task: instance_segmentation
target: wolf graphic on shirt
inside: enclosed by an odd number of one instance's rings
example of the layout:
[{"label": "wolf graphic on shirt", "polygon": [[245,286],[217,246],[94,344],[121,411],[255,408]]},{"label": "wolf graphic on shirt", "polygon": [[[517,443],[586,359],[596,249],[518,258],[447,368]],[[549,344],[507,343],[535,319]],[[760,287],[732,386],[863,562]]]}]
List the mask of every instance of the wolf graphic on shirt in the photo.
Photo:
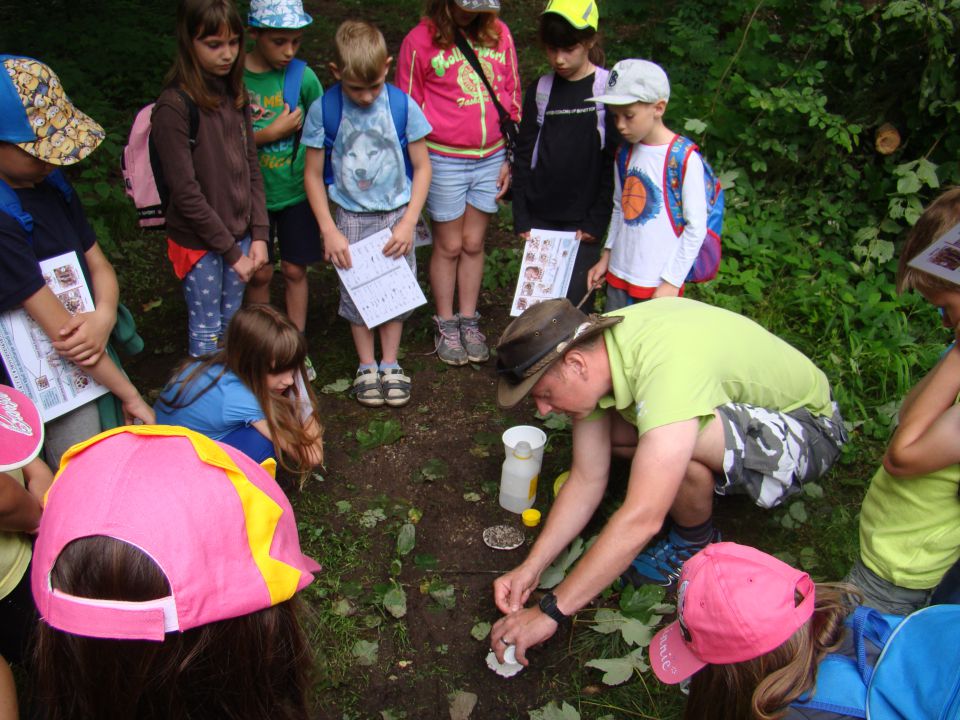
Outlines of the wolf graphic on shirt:
[{"label": "wolf graphic on shirt", "polygon": [[390,124],[378,121],[364,126],[357,125],[344,116],[343,125],[338,134],[337,143],[343,138],[342,152],[334,154],[334,160],[339,159],[334,168],[336,183],[350,196],[359,199],[366,195],[371,198],[387,199],[387,204],[402,205],[406,179],[403,155],[389,115],[385,118]]}]

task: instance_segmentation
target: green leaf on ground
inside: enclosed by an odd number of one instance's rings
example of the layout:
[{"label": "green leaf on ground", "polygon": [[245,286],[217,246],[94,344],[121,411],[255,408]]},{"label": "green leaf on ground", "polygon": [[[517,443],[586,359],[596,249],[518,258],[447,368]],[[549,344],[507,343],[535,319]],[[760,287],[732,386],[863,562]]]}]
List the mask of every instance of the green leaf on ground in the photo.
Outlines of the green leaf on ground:
[{"label": "green leaf on ground", "polygon": [[529,720],[580,720],[581,716],[579,712],[572,706],[565,702],[559,705],[554,701],[551,702],[539,709],[529,711]]},{"label": "green leaf on ground", "polygon": [[383,600],[384,607],[392,616],[399,619],[405,616],[407,612],[407,602],[405,590],[397,583],[393,583],[392,587],[385,593]]},{"label": "green leaf on ground", "polygon": [[357,429],[355,435],[362,450],[369,450],[379,446],[391,444],[399,440],[404,434],[399,422],[392,419],[386,420],[371,420],[366,429]]},{"label": "green leaf on ground", "polygon": [[463,499],[468,502],[473,502],[473,503],[481,501],[481,496],[475,492],[468,492],[463,494]]},{"label": "green leaf on ground", "polygon": [[342,378],[321,387],[321,392],[325,394],[338,394],[344,392],[350,388],[352,384],[351,380],[347,378]]},{"label": "green leaf on ground", "polygon": [[471,636],[476,640],[481,641],[489,635],[491,628],[491,623],[482,620],[474,625],[470,632]]},{"label": "green leaf on ground", "polygon": [[450,584],[439,580],[435,580],[428,585],[428,595],[439,605],[443,608],[449,610],[454,608],[456,604],[455,588]]},{"label": "green leaf on ground", "polygon": [[662,618],[658,615],[652,615],[651,622],[646,623],[631,617],[627,617],[617,610],[602,608],[596,612],[591,629],[602,634],[608,634],[619,631],[628,644],[643,647],[649,645],[653,635],[653,628]]},{"label": "green leaf on ground", "polygon": [[386,520],[386,516],[384,512],[381,508],[373,508],[362,513],[359,522],[360,526],[366,528],[373,528],[382,521]]},{"label": "green leaf on ground", "polygon": [[409,554],[415,546],[416,540],[416,527],[411,523],[405,523],[400,529],[397,540],[397,552],[401,557]]},{"label": "green leaf on ground", "polygon": [[377,661],[379,646],[377,642],[372,642],[364,640],[358,640],[353,646],[351,653],[356,659],[358,664],[365,666],[373,666]]},{"label": "green leaf on ground", "polygon": [[344,500],[336,501],[336,506],[338,514],[344,514],[348,512],[352,509],[352,504],[348,501]]},{"label": "green leaf on ground", "polygon": [[447,463],[440,459],[434,458],[429,460],[420,470],[420,474],[423,480],[431,482],[439,481],[446,477],[448,469]]},{"label": "green leaf on ground", "polygon": [[584,540],[580,537],[576,537],[565,552],[560,554],[553,564],[548,567],[541,576],[539,587],[542,589],[549,589],[554,587],[562,581],[568,569],[584,552]]},{"label": "green leaf on ground", "polygon": [[449,709],[450,720],[467,720],[469,719],[477,703],[479,697],[475,694],[461,690],[458,690],[448,695]]},{"label": "green leaf on ground", "polygon": [[637,648],[627,655],[621,658],[596,659],[588,661],[585,665],[605,672],[601,680],[604,684],[612,686],[621,684],[629,680],[634,671],[643,672],[650,669],[644,658],[645,648]]},{"label": "green leaf on ground", "polygon": [[439,562],[435,556],[428,554],[417,554],[414,558],[414,565],[421,570],[428,571],[435,569]]}]

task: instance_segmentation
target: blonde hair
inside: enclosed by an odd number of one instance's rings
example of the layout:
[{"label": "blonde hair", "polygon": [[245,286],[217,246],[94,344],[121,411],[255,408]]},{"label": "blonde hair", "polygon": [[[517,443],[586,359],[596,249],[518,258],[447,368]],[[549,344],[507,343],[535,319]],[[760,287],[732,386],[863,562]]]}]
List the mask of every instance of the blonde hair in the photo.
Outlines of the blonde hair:
[{"label": "blonde hair", "polygon": [[[162,397],[157,401],[173,409],[180,409],[194,402],[216,384],[228,370],[234,373],[255,396],[262,410],[278,455],[279,464],[292,473],[303,473],[313,469],[308,457],[317,439],[306,430],[307,420],[300,417],[297,383],[282,394],[275,393],[267,385],[268,374],[293,370],[302,380],[311,409],[310,417],[315,421],[318,432],[323,432],[317,408],[317,401],[306,375],[305,363],[307,352],[305,338],[287,316],[269,305],[251,305],[242,307],[234,316],[227,329],[222,349],[198,360],[188,359],[176,369],[167,387],[183,378],[178,389],[168,401]],[[191,386],[204,378],[208,369],[218,364],[223,367],[205,387],[194,393]],[[322,463],[322,444],[318,463]]]},{"label": "blonde hair", "polygon": [[960,187],[953,187],[946,190],[929,205],[910,232],[900,254],[897,275],[897,290],[901,293],[911,289],[927,294],[944,291],[958,291],[957,285],[926,272],[909,266],[908,262],[926,249],[948,230],[960,221]]},{"label": "blonde hair", "polygon": [[851,598],[859,594],[849,584],[817,584],[815,608],[813,616],[785,642],[775,649],[757,658],[737,663],[707,666],[691,678],[690,693],[684,716],[684,720],[774,720],[783,716],[789,705],[814,686],[817,667],[825,655],[836,650],[845,634],[844,621],[852,609]]},{"label": "blonde hair", "polygon": [[371,23],[364,21],[348,20],[341,24],[335,33],[335,63],[342,78],[364,83],[374,83],[380,80],[387,66],[388,54],[386,43],[383,35],[377,27]]},{"label": "blonde hair", "polygon": [[[435,45],[444,49],[450,49],[455,43],[456,33],[458,29],[451,14],[451,6],[455,0],[428,0],[426,8],[426,15],[433,25],[433,40]],[[491,11],[476,12],[475,16],[469,25],[463,29],[464,34],[475,43],[490,48],[496,47],[500,39],[500,32],[497,24],[498,14]]]}]

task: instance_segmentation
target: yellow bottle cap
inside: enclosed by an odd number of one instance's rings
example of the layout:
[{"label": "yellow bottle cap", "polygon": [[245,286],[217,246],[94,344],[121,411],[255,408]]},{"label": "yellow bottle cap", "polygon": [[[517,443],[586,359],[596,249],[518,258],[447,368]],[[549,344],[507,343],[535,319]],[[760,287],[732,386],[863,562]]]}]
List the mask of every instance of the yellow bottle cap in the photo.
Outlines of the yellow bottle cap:
[{"label": "yellow bottle cap", "polygon": [[521,515],[523,524],[528,527],[536,527],[541,522],[541,512],[534,508],[529,508],[531,509],[524,510]]}]

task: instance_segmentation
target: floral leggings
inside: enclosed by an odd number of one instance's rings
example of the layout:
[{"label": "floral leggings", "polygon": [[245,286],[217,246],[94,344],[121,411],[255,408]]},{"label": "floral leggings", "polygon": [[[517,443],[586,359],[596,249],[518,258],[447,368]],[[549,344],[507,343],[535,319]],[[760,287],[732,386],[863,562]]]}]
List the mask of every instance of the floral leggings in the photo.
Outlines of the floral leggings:
[{"label": "floral leggings", "polygon": [[[208,251],[193,267],[183,279],[184,295],[188,310],[188,333],[189,355],[196,357],[215,352],[230,320],[242,304],[245,284],[231,267],[224,262],[220,254]],[[249,253],[251,240],[249,236],[239,242],[244,255]]]}]

